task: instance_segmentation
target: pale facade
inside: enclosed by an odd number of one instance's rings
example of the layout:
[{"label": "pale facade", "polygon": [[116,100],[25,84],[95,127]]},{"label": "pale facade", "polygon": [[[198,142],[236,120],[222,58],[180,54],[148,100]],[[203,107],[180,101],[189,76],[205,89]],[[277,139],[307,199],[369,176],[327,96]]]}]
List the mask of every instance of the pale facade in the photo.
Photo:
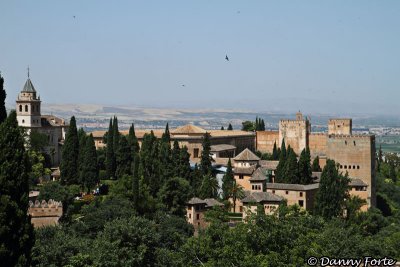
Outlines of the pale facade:
[{"label": "pale facade", "polygon": [[64,120],[52,115],[41,115],[41,101],[30,79],[28,78],[21,92],[20,92],[16,101],[16,109],[18,125],[24,128],[29,135],[33,130],[46,135],[48,139],[48,144],[44,149],[45,151],[50,157],[54,166],[58,166],[61,161],[61,147],[65,137],[67,126]]}]

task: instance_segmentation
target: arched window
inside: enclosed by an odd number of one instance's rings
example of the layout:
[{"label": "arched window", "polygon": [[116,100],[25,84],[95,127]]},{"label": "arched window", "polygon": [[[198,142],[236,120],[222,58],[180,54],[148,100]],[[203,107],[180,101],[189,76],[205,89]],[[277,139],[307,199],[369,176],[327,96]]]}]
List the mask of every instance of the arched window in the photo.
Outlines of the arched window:
[{"label": "arched window", "polygon": [[36,111],[35,110],[35,105],[32,105],[32,112]]},{"label": "arched window", "polygon": [[25,112],[28,112],[28,105],[25,105]]},{"label": "arched window", "polygon": [[19,111],[22,112],[22,105],[19,105]]}]

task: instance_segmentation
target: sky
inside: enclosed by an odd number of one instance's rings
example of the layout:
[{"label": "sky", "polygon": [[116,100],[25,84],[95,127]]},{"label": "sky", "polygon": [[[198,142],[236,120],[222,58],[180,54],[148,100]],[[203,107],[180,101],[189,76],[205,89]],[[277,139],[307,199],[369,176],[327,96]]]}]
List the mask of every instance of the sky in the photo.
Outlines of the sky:
[{"label": "sky", "polygon": [[304,111],[310,113],[400,114],[398,102],[400,98],[400,1],[283,1],[242,1],[228,0],[176,1],[172,0],[120,1],[81,0],[75,1],[12,1],[0,0],[0,70],[4,78],[9,104],[13,105],[16,97],[27,79],[27,67],[29,66],[31,80],[44,103],[66,104],[70,103],[179,108],[221,108],[260,111]]}]

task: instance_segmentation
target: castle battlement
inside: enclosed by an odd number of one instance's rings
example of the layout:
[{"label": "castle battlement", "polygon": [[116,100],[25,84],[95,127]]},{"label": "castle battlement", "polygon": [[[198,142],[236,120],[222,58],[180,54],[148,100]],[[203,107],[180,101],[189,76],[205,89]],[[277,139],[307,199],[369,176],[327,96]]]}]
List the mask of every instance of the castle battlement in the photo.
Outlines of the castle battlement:
[{"label": "castle battlement", "polygon": [[374,135],[368,134],[360,134],[344,135],[331,134],[327,136],[330,138],[341,139],[353,138],[351,139],[370,139],[374,137]]},{"label": "castle battlement", "polygon": [[55,201],[51,199],[49,201],[43,200],[41,202],[38,200],[34,201],[36,202],[29,201],[29,208],[55,208],[62,207],[62,202],[60,201]]},{"label": "castle battlement", "polygon": [[283,119],[285,120],[280,120],[280,123],[287,123],[291,124],[291,123],[293,124],[301,122],[302,123],[304,123],[308,120],[297,120]]},{"label": "castle battlement", "polygon": [[47,201],[43,200],[41,202],[37,200],[35,202],[29,201],[28,213],[31,217],[31,221],[34,227],[38,227],[52,225],[57,225],[59,219],[63,213],[63,206],[61,201],[55,201],[51,199]]},{"label": "castle battlement", "polygon": [[327,136],[329,135],[325,132],[312,132],[314,133],[310,133],[310,135],[317,136]]}]

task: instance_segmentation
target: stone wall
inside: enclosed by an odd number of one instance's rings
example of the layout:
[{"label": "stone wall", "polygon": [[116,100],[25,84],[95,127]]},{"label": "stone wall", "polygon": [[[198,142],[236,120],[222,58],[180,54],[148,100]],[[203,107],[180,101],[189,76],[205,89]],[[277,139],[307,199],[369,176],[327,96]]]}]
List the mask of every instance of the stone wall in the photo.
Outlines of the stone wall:
[{"label": "stone wall", "polygon": [[308,120],[281,120],[279,124],[279,144],[281,144],[283,139],[285,140],[286,148],[290,145],[296,154],[300,155],[301,151],[307,147],[308,143],[308,137],[310,130],[310,125]]},{"label": "stone wall", "polygon": [[331,134],[338,135],[351,135],[352,133],[352,119],[348,119],[342,118],[340,119],[330,119],[328,122],[328,134],[333,135]]},{"label": "stone wall", "polygon": [[275,142],[276,144],[278,149],[281,145],[279,142],[279,131],[257,131],[256,134],[256,150],[260,151],[263,153],[273,153],[273,148]]},{"label": "stone wall", "polygon": [[339,164],[339,170],[343,173],[347,172],[350,178],[358,178],[365,182],[368,186],[367,190],[368,194],[367,203],[368,201],[368,206],[375,206],[375,136],[371,135],[329,135],[327,142],[327,158],[334,160]]},{"label": "stone wall", "polygon": [[314,158],[317,156],[321,156],[326,155],[327,151],[327,134],[325,133],[313,133],[309,134],[309,148],[311,153],[311,157]]}]

